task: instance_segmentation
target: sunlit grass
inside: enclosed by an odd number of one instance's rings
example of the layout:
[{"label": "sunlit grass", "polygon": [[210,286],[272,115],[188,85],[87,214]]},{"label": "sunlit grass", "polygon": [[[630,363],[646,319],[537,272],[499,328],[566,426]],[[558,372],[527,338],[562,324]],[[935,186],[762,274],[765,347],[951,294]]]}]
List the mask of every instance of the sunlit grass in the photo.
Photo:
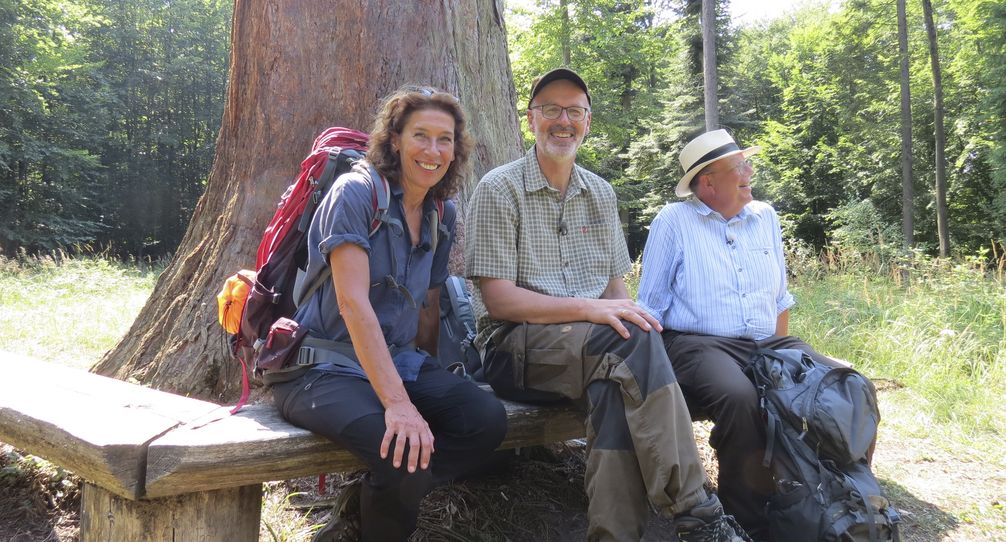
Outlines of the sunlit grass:
[{"label": "sunlit grass", "polygon": [[935,267],[910,273],[907,281],[887,275],[872,275],[862,271],[831,274],[818,278],[798,277],[791,286],[799,305],[793,310],[791,330],[821,351],[853,362],[858,369],[874,379],[887,379],[898,385],[910,388],[918,397],[917,408],[929,431],[942,431],[949,437],[948,446],[961,443],[980,447],[1001,463],[1006,461],[1003,440],[1006,435],[1006,413],[1002,408],[1006,395],[1006,292],[998,280],[962,266],[946,266],[940,270]]},{"label": "sunlit grass", "polygon": [[126,332],[147,299],[161,270],[161,266],[127,264],[96,257],[22,258],[16,259],[0,259],[0,349],[79,368],[88,368]]}]

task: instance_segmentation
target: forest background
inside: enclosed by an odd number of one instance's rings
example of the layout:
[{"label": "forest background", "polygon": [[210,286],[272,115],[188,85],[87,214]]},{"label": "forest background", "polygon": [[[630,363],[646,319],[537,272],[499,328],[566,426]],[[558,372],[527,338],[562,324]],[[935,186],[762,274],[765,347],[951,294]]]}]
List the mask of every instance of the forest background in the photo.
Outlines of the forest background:
[{"label": "forest background", "polygon": [[[232,2],[221,0],[0,0],[0,216],[0,254],[37,253],[58,248],[94,251],[141,259],[166,258],[175,251],[205,185],[212,161],[226,85]],[[756,156],[755,195],[778,207],[790,239],[816,251],[826,247],[864,249],[894,257],[903,247],[897,3],[879,0],[807,3],[778,19],[735,25],[725,0],[716,5],[720,122],[744,145],[761,145],[765,150]],[[534,75],[563,64],[580,71],[593,88],[593,123],[579,160],[617,186],[632,254],[642,249],[649,221],[666,201],[674,201],[673,186],[680,173],[677,150],[703,126],[700,0],[526,0],[504,4],[510,55],[520,105]],[[1006,235],[1006,3],[1001,0],[937,0],[933,3],[944,90],[950,250],[957,257],[995,257]],[[921,2],[907,2],[912,147],[914,242],[917,253],[937,253],[933,76]]]},{"label": "forest background", "polygon": [[[1003,393],[1006,376],[1006,256],[1006,167],[1006,0],[937,0],[933,3],[943,80],[951,259],[936,259],[934,83],[921,0],[907,0],[908,82],[910,87],[914,250],[904,250],[897,2],[875,0],[813,1],[776,20],[734,24],[728,1],[719,2],[716,30],[720,121],[744,145],[763,145],[755,160],[755,197],[772,202],[783,217],[794,290],[800,301],[792,327],[822,350],[853,361],[883,387],[885,441],[898,443],[879,450],[878,474],[906,517],[907,540],[1006,540]],[[209,176],[223,109],[230,47],[232,0],[0,0],[0,325],[0,348],[88,368],[124,334],[182,238]],[[704,126],[699,0],[507,0],[504,11],[518,106],[522,108],[533,76],[566,63],[584,75],[593,89],[593,122],[579,161],[615,184],[634,257],[641,250],[651,218],[672,195],[680,146]],[[59,310],[39,311],[40,300]]]}]

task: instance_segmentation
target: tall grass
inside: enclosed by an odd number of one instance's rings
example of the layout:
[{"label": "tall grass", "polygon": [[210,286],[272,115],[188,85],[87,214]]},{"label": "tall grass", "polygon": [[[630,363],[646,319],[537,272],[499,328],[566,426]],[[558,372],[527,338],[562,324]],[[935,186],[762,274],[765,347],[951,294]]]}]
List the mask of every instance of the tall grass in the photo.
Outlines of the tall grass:
[{"label": "tall grass", "polygon": [[160,264],[144,264],[116,262],[103,257],[69,257],[59,253],[46,257],[0,258],[0,350],[7,350],[74,367],[88,368],[125,333],[147,299],[162,268]]},{"label": "tall grass", "polygon": [[1006,263],[1001,258],[988,270],[984,259],[936,260],[916,255],[906,261],[882,264],[875,260],[830,255],[810,266],[799,267],[790,288],[799,301],[792,314],[791,331],[822,351],[853,362],[863,372],[876,379],[888,379],[913,390],[921,400],[917,412],[941,424],[950,424],[962,439],[978,437],[990,447],[1003,444],[1006,433],[1006,300],[1002,271]]}]

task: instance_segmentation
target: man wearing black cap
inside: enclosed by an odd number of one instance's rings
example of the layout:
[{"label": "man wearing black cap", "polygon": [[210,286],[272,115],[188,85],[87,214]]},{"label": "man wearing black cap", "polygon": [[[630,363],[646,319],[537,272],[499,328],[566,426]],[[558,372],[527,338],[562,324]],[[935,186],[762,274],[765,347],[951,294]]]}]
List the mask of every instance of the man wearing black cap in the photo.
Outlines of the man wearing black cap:
[{"label": "man wearing black cap", "polygon": [[740,541],[748,540],[730,516],[724,516],[718,499],[704,490],[705,475],[694,443],[689,415],[660,339],[661,324],[630,299],[622,277],[631,267],[612,188],[603,179],[575,164],[576,152],[590,127],[591,99],[584,79],[569,69],[556,69],[535,80],[531,89],[527,118],[536,142],[524,157],[487,173],[473,192],[466,223],[466,273],[476,286],[472,300],[479,327],[477,345],[482,349],[486,376],[498,395],[509,399],[546,401],[566,398],[578,401],[587,411],[588,454],[585,481],[588,498],[588,540],[640,540],[647,521],[649,503],[675,519],[680,540]]},{"label": "man wearing black cap", "polygon": [[639,304],[662,322],[667,353],[690,406],[715,422],[709,442],[717,452],[719,463],[718,490],[725,506],[755,538],[767,536],[766,502],[773,489],[771,473],[762,463],[767,441],[757,391],[743,371],[756,348],[804,350],[818,363],[834,366],[840,363],[816,352],[807,343],[788,334],[788,310],[795,302],[788,289],[779,218],[769,204],[753,200],[751,188],[752,167],[747,158],[760,151],[760,147],[741,148],[725,129],[703,133],[685,145],[678,158],[684,173],[676,187],[676,195],[691,199],[666,205],[652,222],[643,255],[643,269],[638,295]]}]

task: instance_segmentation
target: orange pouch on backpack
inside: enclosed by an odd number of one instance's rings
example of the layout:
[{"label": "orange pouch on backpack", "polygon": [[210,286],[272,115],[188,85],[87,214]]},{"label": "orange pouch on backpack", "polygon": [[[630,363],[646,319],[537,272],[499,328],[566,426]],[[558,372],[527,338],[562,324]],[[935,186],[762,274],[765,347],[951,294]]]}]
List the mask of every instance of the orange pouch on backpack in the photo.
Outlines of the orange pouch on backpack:
[{"label": "orange pouch on backpack", "polygon": [[221,291],[217,296],[218,306],[218,320],[229,334],[237,334],[240,329],[241,320],[246,300],[256,275],[254,271],[248,270],[242,270],[227,279]]}]

